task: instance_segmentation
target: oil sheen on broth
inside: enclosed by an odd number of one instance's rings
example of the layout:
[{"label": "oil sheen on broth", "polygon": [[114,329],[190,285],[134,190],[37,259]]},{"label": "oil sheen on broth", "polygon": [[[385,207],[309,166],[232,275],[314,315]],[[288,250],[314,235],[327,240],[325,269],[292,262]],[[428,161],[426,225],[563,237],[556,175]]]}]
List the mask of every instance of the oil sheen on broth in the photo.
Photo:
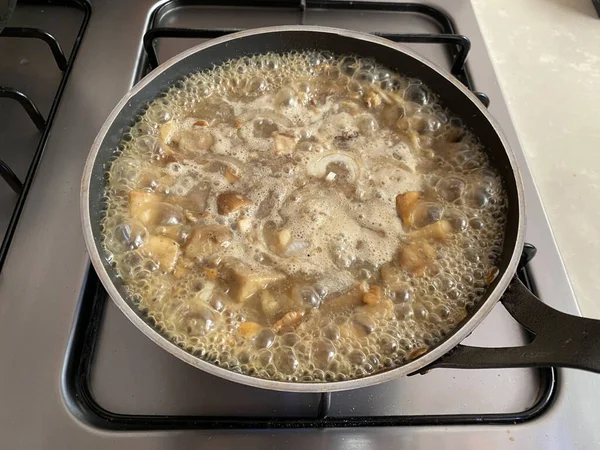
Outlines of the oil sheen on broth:
[{"label": "oil sheen on broth", "polygon": [[236,59],[216,68],[184,78],[151,104],[121,141],[119,154],[110,167],[106,194],[107,210],[102,225],[106,252],[134,301],[163,334],[185,349],[218,366],[267,379],[310,382],[352,379],[396,367],[427,351],[449,333],[479,299],[498,272],[496,265],[502,248],[506,201],[499,174],[491,167],[478,141],[441,107],[423,84],[391,72],[369,60],[305,52]]}]

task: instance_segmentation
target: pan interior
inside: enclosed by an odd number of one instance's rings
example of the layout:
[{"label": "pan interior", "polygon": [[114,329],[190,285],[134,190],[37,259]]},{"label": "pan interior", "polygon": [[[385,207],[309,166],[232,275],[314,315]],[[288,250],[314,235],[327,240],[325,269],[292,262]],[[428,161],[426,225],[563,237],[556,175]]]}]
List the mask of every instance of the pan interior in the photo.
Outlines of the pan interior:
[{"label": "pan interior", "polygon": [[[222,42],[189,54],[184,58],[170,63],[149,82],[144,83],[123,103],[108,127],[99,145],[92,171],[89,188],[89,212],[93,238],[98,254],[103,255],[100,223],[104,213],[103,198],[106,180],[105,175],[110,163],[118,154],[118,145],[122,137],[133,124],[133,118],[141,112],[148,103],[164,92],[178,79],[190,73],[208,69],[230,59],[269,52],[283,53],[295,50],[312,50],[329,51],[335,54],[346,54],[350,53],[384,62],[387,67],[406,76],[419,79],[440,97],[442,105],[462,119],[468,129],[474,130],[488,153],[492,163],[501,173],[508,198],[508,206],[504,250],[500,260],[500,275],[509,270],[514,263],[515,247],[518,243],[520,220],[520,208],[516,177],[504,144],[494,126],[478,105],[450,80],[436,70],[432,70],[426,63],[392,47],[368,40],[359,39],[331,32],[308,30],[290,30],[246,35],[231,42]],[[123,300],[138,317],[144,320],[127,296],[121,280],[117,277],[105,258],[100,259],[108,278],[104,283],[110,282]],[[465,320],[466,324],[489,299],[502,277],[498,277],[479,304]]]}]

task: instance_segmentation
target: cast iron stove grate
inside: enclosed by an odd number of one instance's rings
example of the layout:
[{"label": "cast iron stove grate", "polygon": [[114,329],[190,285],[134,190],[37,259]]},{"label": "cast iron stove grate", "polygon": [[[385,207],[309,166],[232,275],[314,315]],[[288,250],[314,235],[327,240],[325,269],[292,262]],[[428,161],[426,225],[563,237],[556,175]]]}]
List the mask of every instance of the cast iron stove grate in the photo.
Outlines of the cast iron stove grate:
[{"label": "cast iron stove grate", "polygon": [[[540,390],[536,403],[527,410],[515,413],[437,415],[415,416],[328,417],[332,399],[329,393],[321,394],[316,416],[312,417],[283,418],[279,417],[260,418],[240,417],[161,415],[134,415],[113,413],[105,409],[95,401],[90,388],[90,377],[95,347],[107,296],[92,268],[88,277],[76,323],[74,335],[67,357],[67,395],[83,419],[91,424],[105,429],[122,430],[175,429],[240,429],[354,427],[475,424],[512,424],[527,421],[537,417],[550,405],[556,392],[556,371],[552,368],[539,370]],[[330,1],[272,2],[260,1],[244,2],[243,6],[297,7],[301,24],[306,10],[310,8],[364,11],[388,11],[424,15],[437,23],[443,32],[438,34],[406,34],[374,33],[396,42],[444,45],[449,53],[452,63],[451,73],[473,92],[473,88],[466,62],[471,44],[468,37],[458,34],[450,17],[441,10],[427,5],[412,3],[382,3]],[[140,74],[144,75],[159,65],[155,44],[160,38],[214,38],[242,30],[241,29],[173,28],[156,26],[156,18],[160,11],[160,7],[150,20],[148,29],[143,38],[145,54],[142,58]],[[526,243],[521,260],[519,275],[531,290],[535,289],[525,267],[535,254],[535,248]],[[173,1],[161,6],[161,8],[192,4],[215,5],[210,2]],[[489,98],[484,93],[474,92],[485,106],[489,106]],[[242,6],[234,1],[224,1],[218,5]]]},{"label": "cast iron stove grate", "polygon": [[90,5],[83,0],[20,0],[18,5],[33,5],[43,7],[49,7],[56,5],[72,7],[80,10],[85,14],[70,55],[67,59],[58,40],[50,33],[39,28],[17,27],[6,26],[0,33],[0,38],[38,39],[45,42],[53,56],[58,68],[62,73],[60,84],[56,90],[48,116],[44,117],[34,102],[28,97],[27,93],[9,86],[0,86],[0,99],[8,99],[18,102],[30,118],[40,134],[39,141],[25,177],[22,181],[6,162],[0,159],[0,176],[10,187],[17,197],[16,203],[0,247],[0,270],[2,269],[7,253],[29,190],[49,136],[53,121],[77,53],[91,10]]}]

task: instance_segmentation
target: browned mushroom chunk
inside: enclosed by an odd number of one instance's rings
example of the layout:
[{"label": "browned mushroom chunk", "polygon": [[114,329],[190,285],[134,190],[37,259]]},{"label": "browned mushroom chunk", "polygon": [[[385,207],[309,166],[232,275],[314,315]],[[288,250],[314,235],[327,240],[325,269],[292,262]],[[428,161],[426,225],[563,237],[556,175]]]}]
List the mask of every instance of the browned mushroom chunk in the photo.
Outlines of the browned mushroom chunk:
[{"label": "browned mushroom chunk", "polygon": [[412,224],[412,214],[416,206],[422,195],[422,193],[417,191],[409,191],[402,194],[396,195],[396,208],[398,216],[400,217],[404,225],[408,227]]},{"label": "browned mushroom chunk", "polygon": [[375,306],[382,298],[382,291],[381,287],[377,285],[374,285],[369,288],[368,292],[363,295],[362,301],[366,304],[370,306]]},{"label": "browned mushroom chunk", "polygon": [[232,192],[220,194],[217,198],[217,203],[218,213],[221,215],[227,215],[235,211],[244,207],[252,205],[253,203],[250,199],[243,195],[238,193]]}]

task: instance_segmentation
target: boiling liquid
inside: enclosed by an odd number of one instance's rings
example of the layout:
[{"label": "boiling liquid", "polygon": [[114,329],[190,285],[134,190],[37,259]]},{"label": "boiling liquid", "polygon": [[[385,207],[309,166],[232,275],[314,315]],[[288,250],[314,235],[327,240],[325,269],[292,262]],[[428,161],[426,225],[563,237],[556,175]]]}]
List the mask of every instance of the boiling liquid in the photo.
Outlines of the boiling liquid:
[{"label": "boiling liquid", "polygon": [[[427,350],[449,333],[486,291],[502,248],[506,201],[499,175],[490,165],[478,141],[438,104],[435,97],[420,83],[391,72],[369,60],[306,52],[243,58],[183,79],[150,105],[120,144],[120,152],[109,172],[106,215],[102,224],[106,252],[133,299],[165,335],[187,350],[219,366],[258,377],[290,381],[345,380],[396,367]],[[236,300],[231,265],[281,275],[242,301]],[[218,226],[230,233],[217,251],[189,257],[187,250],[196,227]],[[424,240],[436,254],[421,272],[399,264],[399,249]],[[160,194],[160,206],[141,222],[131,214],[130,192]],[[408,226],[397,216],[396,195],[417,190],[422,196]],[[177,247],[172,268],[148,249],[150,237],[162,235]],[[416,238],[411,234],[441,219],[452,226],[448,239]],[[218,197],[226,192],[243,195],[249,203],[231,213],[219,213]],[[364,295],[373,286],[379,287],[376,305],[365,304]]]}]

